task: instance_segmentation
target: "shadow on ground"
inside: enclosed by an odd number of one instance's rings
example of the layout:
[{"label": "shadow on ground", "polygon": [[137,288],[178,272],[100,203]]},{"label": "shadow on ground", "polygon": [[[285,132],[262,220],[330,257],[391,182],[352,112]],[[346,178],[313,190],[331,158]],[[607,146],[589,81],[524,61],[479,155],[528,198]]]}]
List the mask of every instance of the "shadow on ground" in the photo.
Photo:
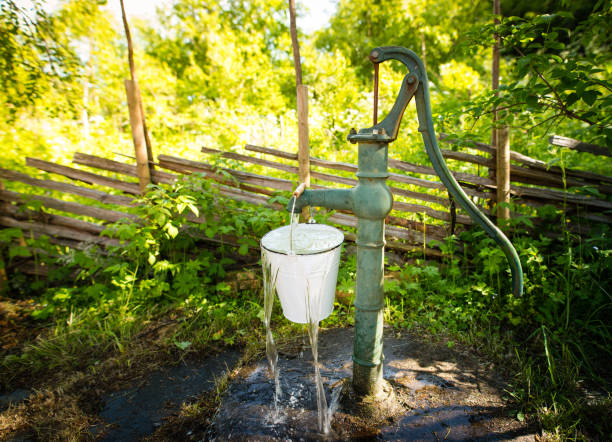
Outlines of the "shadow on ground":
[{"label": "shadow on ground", "polygon": [[[189,361],[155,371],[126,388],[108,393],[95,394],[96,404],[91,406],[89,434],[80,434],[86,439],[110,441],[207,440],[225,441],[234,440],[396,440],[534,440],[535,431],[516,419],[502,396],[505,384],[492,365],[467,351],[428,342],[407,334],[399,336],[388,330],[384,341],[385,357],[384,377],[388,382],[388,399],[383,403],[358,403],[351,394],[350,381],[352,366],[353,329],[333,329],[322,332],[319,341],[319,360],[328,402],[333,392],[342,392],[340,404],[333,416],[329,435],[320,434],[317,422],[316,393],[311,353],[306,335],[279,353],[281,392],[278,414],[274,406],[274,385],[269,375],[266,361],[262,359],[250,365],[241,365],[239,351],[228,351],[200,360]],[[19,391],[0,397],[2,407],[28,406],[30,391]],[[216,392],[216,381],[227,373],[231,373],[229,386],[220,400]],[[37,440],[33,434],[24,431],[11,433],[8,440],[18,441]]]},{"label": "shadow on ground", "polygon": [[220,378],[238,362],[239,352],[231,351],[200,361],[186,362],[176,366],[167,367],[154,372],[148,377],[132,388],[111,393],[104,398],[104,408],[99,414],[102,423],[91,427],[90,431],[96,440],[109,441],[127,441],[138,440],[156,431],[168,417],[179,412],[185,405],[195,401],[202,394],[215,388],[215,381]]},{"label": "shadow on ground", "polygon": [[[384,376],[393,388],[393,400],[400,406],[385,416],[367,410],[367,403],[359,412],[350,395],[343,392],[344,399],[334,415],[330,433],[324,436],[319,433],[317,424],[316,395],[310,351],[302,347],[282,354],[279,359],[281,385],[280,414],[276,415],[273,403],[274,388],[264,360],[243,369],[226,393],[207,438],[221,441],[230,440],[465,440],[534,440],[533,432],[526,425],[511,417],[502,398],[503,381],[491,373],[489,366],[468,353],[422,342],[409,336],[399,338],[391,334],[385,338],[385,365]],[[351,377],[353,329],[334,329],[322,334],[319,345],[319,357],[323,379],[329,401],[331,391],[337,388],[350,389],[350,383],[345,380]],[[379,403],[370,407],[381,407]]]}]

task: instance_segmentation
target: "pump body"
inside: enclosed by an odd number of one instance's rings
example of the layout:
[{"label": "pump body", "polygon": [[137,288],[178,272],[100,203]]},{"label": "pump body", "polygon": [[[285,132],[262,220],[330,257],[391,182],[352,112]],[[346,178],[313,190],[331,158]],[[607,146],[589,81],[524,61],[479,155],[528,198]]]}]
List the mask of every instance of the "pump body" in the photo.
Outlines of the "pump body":
[{"label": "pump body", "polygon": [[436,141],[430,107],[427,76],[422,61],[410,50],[400,47],[381,47],[373,50],[369,58],[375,64],[392,59],[402,62],[409,70],[403,81],[397,98],[391,110],[385,119],[372,127],[351,132],[347,139],[352,143],[358,143],[358,185],[350,189],[333,189],[305,190],[298,196],[292,197],[287,207],[297,213],[307,206],[316,206],[331,209],[352,211],[358,217],[357,238],[357,260],[355,308],[355,332],[353,358],[353,388],[360,395],[378,394],[382,384],[383,360],[383,319],[384,297],[383,287],[384,269],[384,221],[392,207],[392,195],[386,183],[388,176],[388,144],[396,139],[403,114],[410,100],[415,97],[419,126],[428,155],[436,171],[452,196],[485,231],[501,246],[509,261],[512,273],[514,295],[522,294],[522,269],[515,249],[506,237],[469,199],[448,169]]}]

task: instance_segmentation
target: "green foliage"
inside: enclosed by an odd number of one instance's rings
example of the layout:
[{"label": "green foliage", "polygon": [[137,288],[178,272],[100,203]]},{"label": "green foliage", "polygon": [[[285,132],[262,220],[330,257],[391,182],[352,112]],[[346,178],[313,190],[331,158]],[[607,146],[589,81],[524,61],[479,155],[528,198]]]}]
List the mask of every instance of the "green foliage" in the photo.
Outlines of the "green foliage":
[{"label": "green foliage", "polygon": [[516,17],[503,17],[499,25],[485,25],[468,35],[474,44],[491,44],[491,39],[482,39],[482,35],[491,36],[495,33],[499,34],[502,47],[512,66],[510,80],[501,86],[498,94],[491,91],[475,102],[468,105],[468,109],[477,119],[497,108],[500,112],[499,124],[532,131],[536,126],[544,125],[545,133],[560,127],[567,127],[567,123],[574,123],[574,129],[566,135],[607,145],[612,143],[611,97],[612,85],[609,81],[609,70],[612,60],[609,51],[605,50],[610,43],[601,37],[609,32],[610,14],[609,2],[600,1],[592,14],[574,28],[567,27],[575,21],[570,13],[561,11],[551,14],[536,15],[528,19]]},{"label": "green foliage", "polygon": [[[610,172],[609,162],[582,159],[562,149],[548,149],[546,135],[552,132],[610,146],[610,86],[610,1],[565,3],[519,2],[510,5],[519,17],[502,17],[500,25],[492,25],[489,2],[411,1],[384,0],[379,2],[341,1],[329,27],[312,36],[300,36],[305,83],[309,86],[310,142],[313,155],[336,161],[355,161],[357,151],[345,141],[349,129],[371,125],[371,66],[366,57],[374,46],[399,44],[426,56],[435,126],[462,139],[489,139],[492,108],[500,109],[498,123],[512,126],[512,149],[560,165]],[[82,355],[126,352],[134,336],[154,318],[171,309],[179,319],[179,326],[167,344],[176,352],[196,351],[212,341],[229,345],[261,341],[262,299],[255,291],[235,293],[227,272],[254,261],[257,244],[263,233],[286,222],[286,215],[224,198],[222,189],[194,176],[170,186],[152,186],[134,211],[142,221],[111,224],[105,234],[121,241],[120,246],[103,251],[94,246],[77,252],[52,244],[48,238],[28,236],[15,229],[0,230],[0,267],[11,267],[30,257],[51,269],[47,278],[13,274],[9,283],[12,297],[36,299],[34,317],[40,324],[53,324],[52,335],[6,358],[1,365],[8,378],[55,367],[68,368],[94,363]],[[538,220],[549,224],[534,224],[527,211],[509,224],[525,270],[525,296],[512,297],[504,254],[481,232],[467,232],[438,244],[444,255],[441,264],[419,260],[408,266],[390,266],[395,277],[385,280],[386,301],[385,320],[396,328],[422,327],[467,342],[512,365],[517,374],[507,392],[516,401],[517,418],[539,413],[543,427],[562,438],[576,430],[586,434],[589,416],[608,403],[585,404],[579,396],[578,379],[600,382],[602,370],[610,360],[610,231],[591,225],[588,238],[575,238],[566,230],[555,230],[554,225],[569,226],[552,207],[538,208]],[[159,10],[159,26],[133,21],[136,67],[155,152],[192,156],[202,144],[233,150],[247,142],[290,150],[297,144],[293,63],[285,1],[225,1],[180,0]],[[71,0],[46,13],[37,0],[28,12],[12,1],[0,3],[0,137],[6,167],[22,169],[25,155],[66,162],[73,150],[83,150],[108,157],[114,153],[132,154],[123,81],[127,76],[126,49],[122,28],[99,2]],[[357,262],[349,256],[339,269],[337,306],[324,326],[351,326],[354,320],[353,289]],[[392,156],[428,166],[412,105],[407,110]],[[404,73],[386,64],[381,67],[380,115],[391,107]],[[501,35],[503,56],[499,95],[489,90],[490,49],[494,31]],[[284,325],[275,309],[283,335],[293,336],[297,328]],[[199,240],[221,238],[213,248]],[[557,238],[533,235],[534,231],[555,233]],[[286,195],[277,195],[270,201],[286,204]],[[591,195],[596,189],[574,189]]]},{"label": "green foliage", "polygon": [[[48,348],[44,342],[39,346],[26,347],[22,357],[8,356],[1,365],[15,372],[39,370],[51,363],[65,368],[82,363],[83,342],[88,342],[102,352],[114,349],[123,353],[132,336],[145,325],[150,317],[169,309],[183,309],[185,318],[176,338],[176,347],[186,350],[192,346],[199,348],[210,340],[221,340],[229,345],[240,339],[251,329],[249,322],[256,320],[258,311],[252,293],[244,299],[229,299],[230,287],[225,280],[228,269],[236,264],[234,256],[252,254],[261,236],[272,228],[284,222],[285,214],[240,203],[222,196],[217,187],[197,174],[178,181],[172,186],[151,185],[149,192],[139,200],[135,210],[140,222],[125,220],[109,226],[105,234],[121,241],[121,245],[102,251],[96,247],[67,251],[50,244],[47,239],[24,238],[19,229],[0,229],[0,249],[4,249],[7,262],[35,252],[49,264],[49,275],[44,281],[24,283],[24,278],[17,273],[9,283],[14,287],[28,287],[27,295],[37,297],[38,308],[31,313],[35,320],[56,323],[55,334],[62,336],[62,348]],[[220,237],[222,243],[217,247],[203,247],[198,238]],[[57,352],[63,352],[62,361],[48,361],[60,356]],[[85,338],[82,334],[93,334]]]},{"label": "green foliage", "polygon": [[381,0],[376,2],[345,0],[339,2],[338,11],[331,20],[330,27],[320,32],[316,42],[318,47],[327,51],[339,51],[351,61],[364,85],[369,83],[372,73],[371,63],[366,59],[373,47],[396,45],[412,48],[418,52],[426,46],[427,62],[431,72],[437,73],[441,64],[450,61],[449,57],[459,37],[461,28],[466,21],[471,22],[487,16],[483,13],[487,2],[478,1],[467,3],[442,0],[434,2],[418,0],[407,1]]},{"label": "green foliage", "polygon": [[77,62],[75,54],[68,48],[61,44],[54,20],[46,14],[39,0],[32,1],[29,7],[13,0],[0,2],[0,72],[0,84],[3,92],[1,96],[4,106],[8,107],[9,114],[14,117],[18,109],[32,104],[46,93],[53,87],[62,87],[74,75]]},{"label": "green foliage", "polygon": [[578,430],[584,435],[606,434],[605,426],[597,430],[587,422],[580,422],[581,415],[592,413],[599,405],[586,401],[579,389],[580,380],[585,378],[600,383],[604,390],[610,387],[601,379],[612,357],[612,325],[608,319],[612,314],[612,301],[608,287],[612,286],[612,245],[609,228],[598,231],[584,241],[566,241],[564,235],[551,224],[542,230],[561,233],[558,240],[543,236],[538,238],[515,235],[513,241],[521,258],[525,279],[525,294],[521,297],[513,297],[505,257],[492,241],[481,232],[465,232],[460,236],[467,248],[458,256],[453,239],[444,245],[446,260],[441,267],[418,260],[412,265],[390,267],[399,277],[385,282],[386,302],[385,319],[398,329],[421,326],[481,348],[494,358],[501,358],[501,363],[508,364],[508,350],[516,370],[515,378],[508,391],[521,415],[539,415],[546,431],[565,437]]}]

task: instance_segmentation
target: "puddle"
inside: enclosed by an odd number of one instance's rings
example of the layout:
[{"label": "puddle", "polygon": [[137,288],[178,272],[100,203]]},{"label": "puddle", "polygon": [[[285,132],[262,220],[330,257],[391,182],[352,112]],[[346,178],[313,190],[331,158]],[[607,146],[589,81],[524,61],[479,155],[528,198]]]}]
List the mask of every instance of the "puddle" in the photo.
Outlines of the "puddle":
[{"label": "puddle", "polygon": [[[328,436],[324,436],[319,433],[319,420],[317,402],[317,393],[313,368],[313,360],[310,348],[302,348],[294,354],[280,354],[278,361],[281,388],[283,393],[279,401],[280,415],[278,420],[274,422],[268,418],[274,413],[274,383],[265,367],[266,362],[262,361],[244,370],[243,377],[229,387],[213,425],[211,437],[218,441],[229,440],[287,439],[296,440],[311,440],[325,437],[335,441],[339,436],[332,430]],[[335,390],[337,395],[343,379],[351,375],[352,330],[335,330],[334,339],[327,339],[329,333],[321,332],[318,356],[322,386],[328,403],[332,403],[332,394]]]},{"label": "puddle", "polygon": [[477,415],[471,407],[464,407],[458,406],[435,409],[416,410],[413,414],[406,415],[395,425],[381,428],[379,435],[379,440],[391,441],[395,440],[400,441],[410,440],[415,441],[448,440],[448,441],[469,440],[487,438],[489,432],[485,423],[486,417]]},{"label": "puddle", "polygon": [[[297,349],[294,354],[279,353],[280,382],[283,394],[279,404],[280,418],[274,422],[268,418],[274,410],[274,381],[270,377],[264,360],[244,369],[228,389],[206,438],[218,441],[239,440],[395,440],[500,440],[508,438],[534,440],[525,424],[508,418],[500,397],[502,389],[494,380],[480,374],[478,361],[448,353],[444,355],[446,360],[436,358],[437,347],[428,343],[418,343],[407,336],[401,339],[389,335],[384,340],[385,356],[385,376],[392,386],[401,411],[392,418],[376,423],[355,413],[355,407],[342,401],[332,420],[330,433],[324,436],[318,432],[317,395],[313,380],[312,359],[310,348]],[[338,392],[344,380],[352,376],[353,329],[334,329],[321,332],[319,347],[319,359],[322,381],[328,402],[331,402],[332,390]]]},{"label": "puddle", "polygon": [[103,398],[105,406],[98,416],[104,420],[105,424],[90,427],[90,432],[100,440],[108,441],[127,440],[136,440],[150,434],[162,425],[164,418],[179,410],[182,404],[196,399],[201,394],[213,388],[216,379],[222,376],[225,371],[236,363],[240,355],[236,352],[229,352],[207,358],[203,361],[187,362],[178,366],[166,367],[153,373],[140,385],[124,390],[114,392]]},{"label": "puddle", "polygon": [[24,401],[30,396],[31,392],[30,390],[22,389],[17,389],[9,393],[0,395],[0,411],[3,411],[11,405],[15,405]]}]

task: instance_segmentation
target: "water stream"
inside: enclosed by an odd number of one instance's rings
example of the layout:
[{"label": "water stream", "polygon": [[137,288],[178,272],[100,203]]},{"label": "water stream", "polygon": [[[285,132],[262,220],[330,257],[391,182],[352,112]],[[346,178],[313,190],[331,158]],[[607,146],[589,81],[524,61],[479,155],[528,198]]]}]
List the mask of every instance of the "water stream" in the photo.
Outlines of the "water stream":
[{"label": "water stream", "polygon": [[274,299],[276,282],[278,274],[278,270],[273,273],[271,264],[267,261],[265,253],[262,256],[264,282],[264,322],[266,330],[266,354],[268,361],[270,372],[273,376],[275,385],[274,400],[274,411],[271,417],[273,422],[276,423],[281,419],[279,403],[282,392],[280,386],[278,360],[278,355],[271,329],[270,324]]},{"label": "water stream", "polygon": [[[319,431],[324,434],[329,434],[331,427],[331,419],[335,410],[328,406],[324,387],[322,381],[318,359],[318,342],[319,322],[318,317],[320,309],[318,305],[314,306],[311,303],[311,299],[308,281],[307,280],[306,301],[306,306],[307,326],[310,344],[313,357],[313,363],[315,371],[315,384],[317,396],[318,426]],[[317,315],[317,320],[312,317],[313,313]],[[320,294],[314,299],[320,300]],[[313,312],[312,307],[316,307]],[[337,399],[335,406],[337,408]],[[323,280],[326,278],[324,274]],[[329,268],[329,266],[324,267]]]},{"label": "water stream", "polygon": [[[332,417],[338,406],[341,387],[333,391],[329,408],[327,401],[318,363],[318,356],[319,306],[311,305],[311,299],[308,282],[306,275],[303,276],[307,286],[305,304],[309,339],[312,351],[315,374],[315,382],[317,398],[318,429],[321,433],[326,434],[330,433]],[[266,353],[270,372],[274,379],[275,388],[274,397],[274,410],[271,417],[272,423],[280,423],[282,419],[280,407],[280,398],[282,393],[279,378],[278,354],[271,330],[270,323],[278,273],[278,269],[274,272],[266,254],[262,254],[262,258],[264,282],[264,321],[266,329]],[[299,223],[299,214],[293,213],[295,208],[295,199],[290,217],[288,257],[295,257],[293,238],[294,224]],[[320,294],[313,299],[320,300]],[[311,316],[316,312],[316,319]],[[324,289],[322,284],[320,290]],[[325,279],[325,273],[322,278]]]},{"label": "water stream", "polygon": [[317,397],[318,423],[319,431],[325,434],[329,433],[331,426],[331,417],[328,412],[327,400],[326,399],[325,392],[320,373],[320,369],[318,361],[318,339],[319,321],[309,320],[307,327],[313,358],[313,362],[315,370],[315,382]]}]

